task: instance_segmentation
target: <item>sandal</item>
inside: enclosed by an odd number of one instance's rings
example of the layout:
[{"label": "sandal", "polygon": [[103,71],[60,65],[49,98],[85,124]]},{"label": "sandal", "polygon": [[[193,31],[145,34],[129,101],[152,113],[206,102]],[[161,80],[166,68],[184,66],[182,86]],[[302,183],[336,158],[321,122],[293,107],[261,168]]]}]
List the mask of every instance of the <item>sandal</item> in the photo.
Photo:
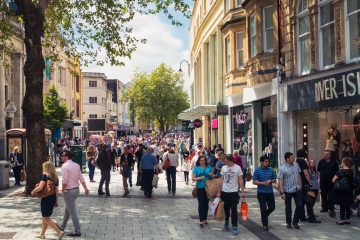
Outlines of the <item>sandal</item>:
[{"label": "sandal", "polygon": [[337,225],[344,225],[344,222],[336,222]]},{"label": "sandal", "polygon": [[208,224],[207,220],[204,220],[203,222],[204,224]]}]

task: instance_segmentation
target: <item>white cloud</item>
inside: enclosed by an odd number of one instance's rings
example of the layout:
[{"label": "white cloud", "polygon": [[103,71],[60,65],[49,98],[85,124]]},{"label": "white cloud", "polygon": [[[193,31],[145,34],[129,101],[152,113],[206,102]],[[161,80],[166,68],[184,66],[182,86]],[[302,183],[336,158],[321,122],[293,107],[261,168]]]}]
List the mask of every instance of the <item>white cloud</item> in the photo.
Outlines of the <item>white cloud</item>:
[{"label": "white cloud", "polygon": [[[118,79],[125,83],[129,82],[134,71],[137,68],[142,71],[151,71],[158,67],[162,62],[172,67],[177,71],[182,60],[186,60],[189,61],[189,50],[185,49],[184,38],[187,42],[188,36],[188,32],[183,32],[181,36],[176,35],[178,31],[174,31],[175,26],[171,25],[170,21],[162,22],[158,16],[144,16],[138,15],[131,23],[131,27],[133,27],[133,35],[139,38],[147,38],[147,44],[138,43],[136,51],[132,55],[131,59],[124,59],[125,67],[113,67],[106,63],[104,66],[90,66],[82,69],[83,71],[90,72],[102,72],[110,79]],[[184,89],[189,91],[190,79],[187,74],[187,67],[186,63],[182,63],[182,68],[184,72],[184,78],[185,80]],[[104,59],[105,55],[105,51],[98,55],[99,59]],[[184,24],[186,27],[187,23]]]}]

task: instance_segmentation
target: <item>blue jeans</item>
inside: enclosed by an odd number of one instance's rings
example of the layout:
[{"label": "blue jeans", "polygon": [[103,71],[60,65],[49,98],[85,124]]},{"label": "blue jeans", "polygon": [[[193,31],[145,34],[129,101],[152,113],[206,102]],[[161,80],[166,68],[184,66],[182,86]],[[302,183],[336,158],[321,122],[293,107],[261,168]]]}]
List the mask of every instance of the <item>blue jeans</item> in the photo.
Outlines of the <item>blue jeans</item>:
[{"label": "blue jeans", "polygon": [[168,191],[174,193],[176,192],[176,167],[174,166],[170,166],[166,171],[167,179]]},{"label": "blue jeans", "polygon": [[198,207],[198,211],[200,222],[207,220],[208,212],[208,208],[209,200],[206,193],[205,188],[198,188],[197,191]]},{"label": "blue jeans", "polygon": [[110,171],[103,171],[105,172],[101,172],[101,179],[99,184],[98,193],[104,192],[102,190],[102,188],[105,181],[105,189],[106,193],[109,193],[109,189],[110,177]]},{"label": "blue jeans", "polygon": [[91,161],[88,161],[89,176],[89,179],[92,180],[93,180],[95,169],[95,165],[94,167],[91,163]]},{"label": "blue jeans", "polygon": [[[286,200],[285,198],[286,211],[285,209],[286,217],[286,223],[289,224],[293,223],[297,223],[299,222],[302,204],[302,197],[301,192],[299,189],[298,191],[291,193],[285,192]],[[295,209],[294,218],[293,216],[293,220],[291,223],[292,209],[292,198],[294,198],[296,208]]]}]

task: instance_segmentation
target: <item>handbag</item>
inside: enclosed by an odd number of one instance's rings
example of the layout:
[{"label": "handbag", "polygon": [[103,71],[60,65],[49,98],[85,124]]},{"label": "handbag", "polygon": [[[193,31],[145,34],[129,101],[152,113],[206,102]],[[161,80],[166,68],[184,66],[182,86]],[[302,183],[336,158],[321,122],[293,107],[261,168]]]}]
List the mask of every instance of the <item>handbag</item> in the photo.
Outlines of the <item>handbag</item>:
[{"label": "handbag", "polygon": [[220,178],[215,178],[217,179],[212,179],[205,182],[205,188],[208,200],[209,199],[214,198],[216,197],[219,190],[222,179]]},{"label": "handbag", "polygon": [[154,174],[152,182],[152,186],[156,188],[157,188],[158,184],[159,178],[157,174]]},{"label": "handbag", "polygon": [[21,182],[26,181],[27,175],[25,170],[21,170],[21,181],[20,179]]},{"label": "handbag", "polygon": [[349,191],[349,185],[347,179],[344,175],[344,172],[342,172],[342,176],[338,178],[336,182],[334,183],[333,188],[334,191]]},{"label": "handbag", "polygon": [[115,164],[120,164],[120,157],[116,157],[115,160]]},{"label": "handbag", "polygon": [[[42,190],[41,191],[34,194],[36,198],[44,198],[53,195],[55,192],[55,184],[48,177],[47,181],[46,181],[44,186]],[[35,185],[37,187],[41,184],[39,183]]]},{"label": "handbag", "polygon": [[242,220],[247,221],[248,219],[248,204],[245,200],[245,198],[243,198],[241,204],[240,208],[240,212],[242,217]]},{"label": "handbag", "polygon": [[165,170],[169,168],[170,166],[170,161],[168,157],[167,158],[162,166],[162,169]]},{"label": "handbag", "polygon": [[197,198],[197,189],[195,186],[192,191],[192,196],[195,198]]},{"label": "handbag", "polygon": [[306,195],[305,197],[305,201],[308,203],[315,204],[315,203],[317,199],[317,197],[314,191],[310,190],[309,190]]},{"label": "handbag", "polygon": [[218,207],[214,216],[215,216],[216,220],[220,221],[224,221],[225,219],[224,203],[223,201],[220,201],[218,205]]},{"label": "handbag", "polygon": [[247,172],[245,177],[247,182],[251,181],[252,180],[252,176],[251,169],[249,168],[247,168]]}]

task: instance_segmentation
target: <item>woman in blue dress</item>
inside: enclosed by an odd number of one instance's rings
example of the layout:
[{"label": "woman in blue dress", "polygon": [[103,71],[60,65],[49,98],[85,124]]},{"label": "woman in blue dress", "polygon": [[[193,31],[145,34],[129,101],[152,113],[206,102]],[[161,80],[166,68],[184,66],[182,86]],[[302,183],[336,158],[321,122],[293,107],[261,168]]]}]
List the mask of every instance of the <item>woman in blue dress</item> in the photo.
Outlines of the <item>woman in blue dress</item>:
[{"label": "woman in blue dress", "polygon": [[42,166],[43,172],[39,185],[31,193],[34,197],[37,192],[41,192],[45,186],[47,180],[51,180],[55,186],[55,193],[47,197],[41,198],[41,202],[40,207],[41,205],[42,221],[42,229],[40,233],[36,238],[40,238],[45,239],[45,232],[48,226],[49,226],[57,232],[58,236],[58,240],[62,239],[64,232],[60,230],[54,221],[50,218],[53,212],[54,207],[58,207],[58,184],[59,180],[54,166],[52,162],[44,162]]}]

